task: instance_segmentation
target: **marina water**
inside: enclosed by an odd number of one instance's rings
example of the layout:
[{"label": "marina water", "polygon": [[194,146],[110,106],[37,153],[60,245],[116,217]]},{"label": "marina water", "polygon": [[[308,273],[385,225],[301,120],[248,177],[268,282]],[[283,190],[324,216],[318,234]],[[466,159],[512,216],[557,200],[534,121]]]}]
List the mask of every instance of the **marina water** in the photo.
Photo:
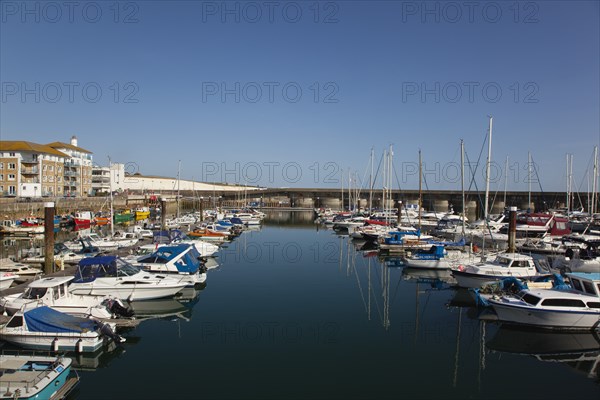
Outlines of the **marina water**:
[{"label": "marina water", "polygon": [[73,397],[78,399],[253,398],[447,398],[451,399],[486,398],[597,399],[600,394],[600,340],[595,333],[563,333],[508,327],[481,320],[467,292],[457,290],[448,276],[437,276],[406,269],[396,259],[380,259],[348,238],[314,223],[312,212],[269,212],[262,228],[245,232],[219,252],[219,267],[209,270],[206,286],[186,294],[184,301],[159,300],[139,305],[141,312],[158,316],[122,333],[127,342],[92,355],[73,355],[82,380]]}]

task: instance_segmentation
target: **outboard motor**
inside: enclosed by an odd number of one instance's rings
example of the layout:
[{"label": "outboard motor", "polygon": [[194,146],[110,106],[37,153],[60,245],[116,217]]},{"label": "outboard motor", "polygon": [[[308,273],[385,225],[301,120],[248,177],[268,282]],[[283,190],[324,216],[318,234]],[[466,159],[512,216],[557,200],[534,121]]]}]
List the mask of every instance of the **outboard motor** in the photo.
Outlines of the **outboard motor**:
[{"label": "outboard motor", "polygon": [[100,331],[101,334],[112,339],[115,343],[121,343],[126,341],[126,339],[115,333],[109,324],[100,322],[101,326]]},{"label": "outboard motor", "polygon": [[108,299],[106,305],[109,310],[114,314],[120,317],[128,318],[132,318],[134,315],[134,311],[126,306],[118,299]]}]

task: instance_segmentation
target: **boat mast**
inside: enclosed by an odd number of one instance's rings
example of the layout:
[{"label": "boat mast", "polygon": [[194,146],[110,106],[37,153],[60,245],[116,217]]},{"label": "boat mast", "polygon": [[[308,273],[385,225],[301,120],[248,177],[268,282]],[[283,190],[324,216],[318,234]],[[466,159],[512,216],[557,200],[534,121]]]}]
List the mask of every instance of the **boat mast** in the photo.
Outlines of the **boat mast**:
[{"label": "boat mast", "polygon": [[531,182],[532,178],[531,173],[531,154],[532,153],[528,152],[528,208],[527,206],[528,213],[531,209]]},{"label": "boat mast", "polygon": [[374,155],[374,150],[372,146],[371,151],[371,169],[370,182],[369,201],[369,213],[372,213],[372,205],[373,187],[373,167],[374,167],[373,163]]},{"label": "boat mast", "polygon": [[466,241],[465,234],[465,220],[466,216],[465,203],[464,177],[464,142],[461,138],[460,144],[461,152],[461,186],[462,208],[462,234]]},{"label": "boat mast", "polygon": [[573,155],[568,153],[567,154],[567,198],[566,200],[567,216],[573,207],[572,197],[572,169]]},{"label": "boat mast", "polygon": [[180,198],[179,200],[180,192],[180,174],[181,160],[179,160],[178,162],[178,166],[177,185],[177,218],[181,217],[180,216]]},{"label": "boat mast", "polygon": [[111,161],[110,156],[108,156],[110,177],[109,185],[110,195],[110,220],[111,234],[111,238],[115,237],[114,236],[114,219],[113,198],[113,192],[112,188],[113,174],[112,165]]},{"label": "boat mast", "polygon": [[420,240],[421,232],[421,220],[422,214],[421,210],[422,200],[422,161],[421,150],[419,149],[419,190],[418,211],[418,237]]},{"label": "boat mast", "polygon": [[344,189],[343,185],[344,177],[344,172],[342,168],[341,170],[341,180],[340,178],[341,184],[341,210],[343,213],[344,209]]},{"label": "boat mast", "polygon": [[596,208],[597,196],[596,192],[598,187],[597,188],[598,172],[598,148],[596,145],[594,148],[594,162],[593,171],[592,194],[591,214],[592,215],[597,211]]},{"label": "boat mast", "polygon": [[508,172],[508,168],[509,158],[510,157],[506,156],[505,166],[504,177],[504,197],[503,199],[504,207],[506,207],[506,196],[507,190]]},{"label": "boat mast", "polygon": [[488,153],[486,165],[486,189],[485,193],[484,214],[484,219],[487,223],[488,219],[489,192],[490,174],[491,158],[492,136],[493,117],[489,115],[489,123],[488,146]]}]

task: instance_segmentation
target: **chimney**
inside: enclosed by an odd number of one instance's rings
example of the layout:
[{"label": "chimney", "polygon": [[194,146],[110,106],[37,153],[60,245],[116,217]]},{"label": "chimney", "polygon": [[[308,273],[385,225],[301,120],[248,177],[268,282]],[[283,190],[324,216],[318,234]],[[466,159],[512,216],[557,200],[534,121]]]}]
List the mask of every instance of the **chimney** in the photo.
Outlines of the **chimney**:
[{"label": "chimney", "polygon": [[73,146],[77,147],[78,145],[77,137],[74,135],[71,137],[70,144]]}]

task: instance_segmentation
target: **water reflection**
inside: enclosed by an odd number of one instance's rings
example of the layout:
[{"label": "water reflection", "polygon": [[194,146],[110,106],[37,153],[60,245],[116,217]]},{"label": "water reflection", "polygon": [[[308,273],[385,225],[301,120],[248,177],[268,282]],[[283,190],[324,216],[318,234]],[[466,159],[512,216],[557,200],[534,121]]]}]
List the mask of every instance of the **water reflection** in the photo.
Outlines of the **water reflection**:
[{"label": "water reflection", "polygon": [[502,325],[497,331],[493,338],[486,343],[488,349],[497,352],[523,354],[532,356],[536,359],[543,362],[561,363],[581,372],[600,383],[600,338],[597,332],[561,332],[506,325]]}]

